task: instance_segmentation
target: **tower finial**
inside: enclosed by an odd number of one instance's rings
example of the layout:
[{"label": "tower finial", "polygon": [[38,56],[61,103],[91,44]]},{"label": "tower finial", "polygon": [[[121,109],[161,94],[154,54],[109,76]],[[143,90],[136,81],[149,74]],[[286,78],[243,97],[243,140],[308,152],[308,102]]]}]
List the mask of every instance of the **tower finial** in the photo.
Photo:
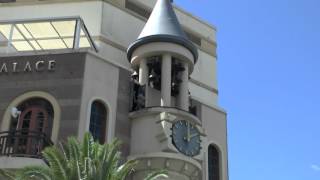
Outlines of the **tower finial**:
[{"label": "tower finial", "polygon": [[194,57],[194,61],[197,61],[198,55],[197,48],[193,44],[187,37],[182,29],[177,17],[175,13],[171,2],[174,2],[171,0],[157,0],[156,4],[151,14],[151,15],[142,31],[137,40],[129,46],[127,56],[129,61],[131,60],[131,56],[135,49],[145,44],[155,42],[168,42],[178,44],[185,47],[192,53]]}]

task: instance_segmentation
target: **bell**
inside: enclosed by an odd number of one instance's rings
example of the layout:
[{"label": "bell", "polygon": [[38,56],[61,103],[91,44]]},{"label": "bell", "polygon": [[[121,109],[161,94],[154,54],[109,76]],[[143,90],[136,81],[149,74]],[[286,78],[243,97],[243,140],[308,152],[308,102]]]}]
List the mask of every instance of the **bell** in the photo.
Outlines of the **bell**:
[{"label": "bell", "polygon": [[152,75],[149,75],[149,79],[150,81],[154,81],[156,77],[154,74],[150,74]]},{"label": "bell", "polygon": [[135,71],[132,75],[131,73],[131,77],[134,79],[138,78],[138,73]]},{"label": "bell", "polygon": [[154,81],[156,79],[156,75],[153,70],[152,71],[149,76],[149,81]]}]

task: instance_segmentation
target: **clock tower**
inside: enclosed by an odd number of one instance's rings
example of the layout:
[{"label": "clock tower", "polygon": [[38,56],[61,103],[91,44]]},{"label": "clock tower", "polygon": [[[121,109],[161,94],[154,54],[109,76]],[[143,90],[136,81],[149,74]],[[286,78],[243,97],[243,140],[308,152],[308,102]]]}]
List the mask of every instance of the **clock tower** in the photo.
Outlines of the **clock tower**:
[{"label": "clock tower", "polygon": [[[90,132],[96,141],[109,144],[115,137],[123,142],[121,149],[123,160],[135,159],[140,162],[128,180],[140,180],[152,171],[160,169],[167,169],[171,180],[228,180],[227,112],[219,106],[219,92],[217,80],[216,27],[196,17],[191,13],[173,5],[172,0],[49,0],[44,3],[37,0],[19,0],[9,3],[0,3],[0,169],[14,169],[30,165],[44,164],[40,151],[51,144],[55,145],[73,135],[81,139],[85,132]],[[21,143],[10,143],[13,139],[20,139]],[[205,3],[200,0],[193,3]],[[26,143],[35,141],[39,143]]]},{"label": "clock tower", "polygon": [[169,172],[169,179],[176,180],[199,180],[203,179],[203,172],[202,164],[204,160],[204,150],[203,146],[206,141],[206,135],[201,120],[190,112],[190,94],[188,86],[190,76],[198,59],[198,52],[197,48],[187,37],[180,25],[177,17],[174,11],[170,0],[158,0],[149,19],[137,40],[130,45],[127,51],[127,56],[135,72],[132,77],[135,82],[134,87],[133,112],[131,112],[130,117],[132,123],[131,136],[131,143],[130,158],[139,160],[139,165],[133,176],[133,180],[140,180],[147,172],[157,169],[167,169]]}]

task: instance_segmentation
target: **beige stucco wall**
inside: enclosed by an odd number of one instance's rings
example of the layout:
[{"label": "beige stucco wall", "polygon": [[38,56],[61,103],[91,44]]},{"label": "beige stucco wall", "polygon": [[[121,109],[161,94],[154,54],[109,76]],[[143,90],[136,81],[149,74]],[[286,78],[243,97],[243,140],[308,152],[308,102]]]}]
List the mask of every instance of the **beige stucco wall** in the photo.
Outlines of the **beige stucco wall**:
[{"label": "beige stucco wall", "polygon": [[191,94],[191,98],[196,100],[200,102],[209,106],[215,106],[217,101],[218,101],[218,97],[217,94],[209,90],[191,82],[189,82],[189,89]]},{"label": "beige stucco wall", "polygon": [[220,170],[222,180],[228,180],[228,163],[227,158],[228,160],[227,153],[227,131],[226,114],[223,109],[214,108],[204,105],[203,104],[201,108],[202,126],[204,128],[207,135],[207,138],[204,149],[206,151],[204,154],[205,163],[203,165],[204,173],[204,177],[207,177],[207,170],[208,166],[207,162],[208,154],[207,156],[208,146],[211,144],[215,145],[218,149],[220,153],[220,167],[222,167],[221,172]]},{"label": "beige stucco wall", "polygon": [[131,140],[131,155],[138,155],[161,151],[161,146],[156,136],[161,130],[160,128],[161,126],[157,122],[159,119],[159,118],[157,114],[152,116],[146,116],[134,119],[132,119],[132,127],[131,136],[133,137]]},{"label": "beige stucco wall", "polygon": [[131,14],[108,3],[103,3],[103,9],[102,20],[103,18],[102,24],[102,28],[101,33],[105,35],[108,38],[120,44],[125,47],[128,47],[139,35],[145,23],[144,21],[136,17],[131,15]]},{"label": "beige stucco wall", "polygon": [[202,51],[199,51],[199,58],[198,62],[195,65],[193,75],[192,73],[191,78],[204,84],[212,88],[217,88],[216,71],[216,58]]},{"label": "beige stucco wall", "polygon": [[114,136],[116,113],[117,103],[118,87],[119,71],[118,67],[106,62],[104,59],[97,57],[88,53],[85,66],[84,81],[83,87],[80,117],[80,121],[78,135],[80,139],[85,132],[89,130],[89,123],[90,117],[91,105],[94,100],[98,100],[104,103],[107,107],[108,120],[106,125],[107,129],[106,140],[110,142],[110,141]]}]

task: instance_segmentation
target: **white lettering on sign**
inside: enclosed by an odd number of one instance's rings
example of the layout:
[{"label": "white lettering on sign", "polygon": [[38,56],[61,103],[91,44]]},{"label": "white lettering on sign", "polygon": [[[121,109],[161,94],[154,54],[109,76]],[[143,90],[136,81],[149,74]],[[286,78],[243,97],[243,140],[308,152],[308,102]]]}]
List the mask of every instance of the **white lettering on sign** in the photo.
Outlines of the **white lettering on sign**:
[{"label": "white lettering on sign", "polygon": [[12,72],[15,72],[13,73],[18,72],[17,69],[17,64],[19,64],[15,62],[11,64],[13,65]]},{"label": "white lettering on sign", "polygon": [[51,60],[50,60],[48,64],[48,70],[50,71],[54,71],[55,70],[56,62],[57,61]]},{"label": "white lettering on sign", "polygon": [[32,71],[31,67],[30,62],[27,62],[25,65],[24,72],[31,72]]},{"label": "white lettering on sign", "polygon": [[43,71],[44,69],[44,61],[39,61],[35,63],[35,70],[39,72]]},{"label": "white lettering on sign", "polygon": [[0,75],[5,74],[11,73],[26,72],[26,73],[35,71],[38,72],[50,71],[51,72],[56,70],[56,61],[54,60],[50,60],[46,61],[40,60],[41,61],[37,61],[34,63],[30,63],[32,62],[28,61],[21,63],[20,62],[6,63],[7,62],[1,63],[0,61]]},{"label": "white lettering on sign", "polygon": [[0,73],[4,73],[2,72],[7,73],[8,71],[7,66],[4,62],[4,64],[2,64],[0,71]]}]

